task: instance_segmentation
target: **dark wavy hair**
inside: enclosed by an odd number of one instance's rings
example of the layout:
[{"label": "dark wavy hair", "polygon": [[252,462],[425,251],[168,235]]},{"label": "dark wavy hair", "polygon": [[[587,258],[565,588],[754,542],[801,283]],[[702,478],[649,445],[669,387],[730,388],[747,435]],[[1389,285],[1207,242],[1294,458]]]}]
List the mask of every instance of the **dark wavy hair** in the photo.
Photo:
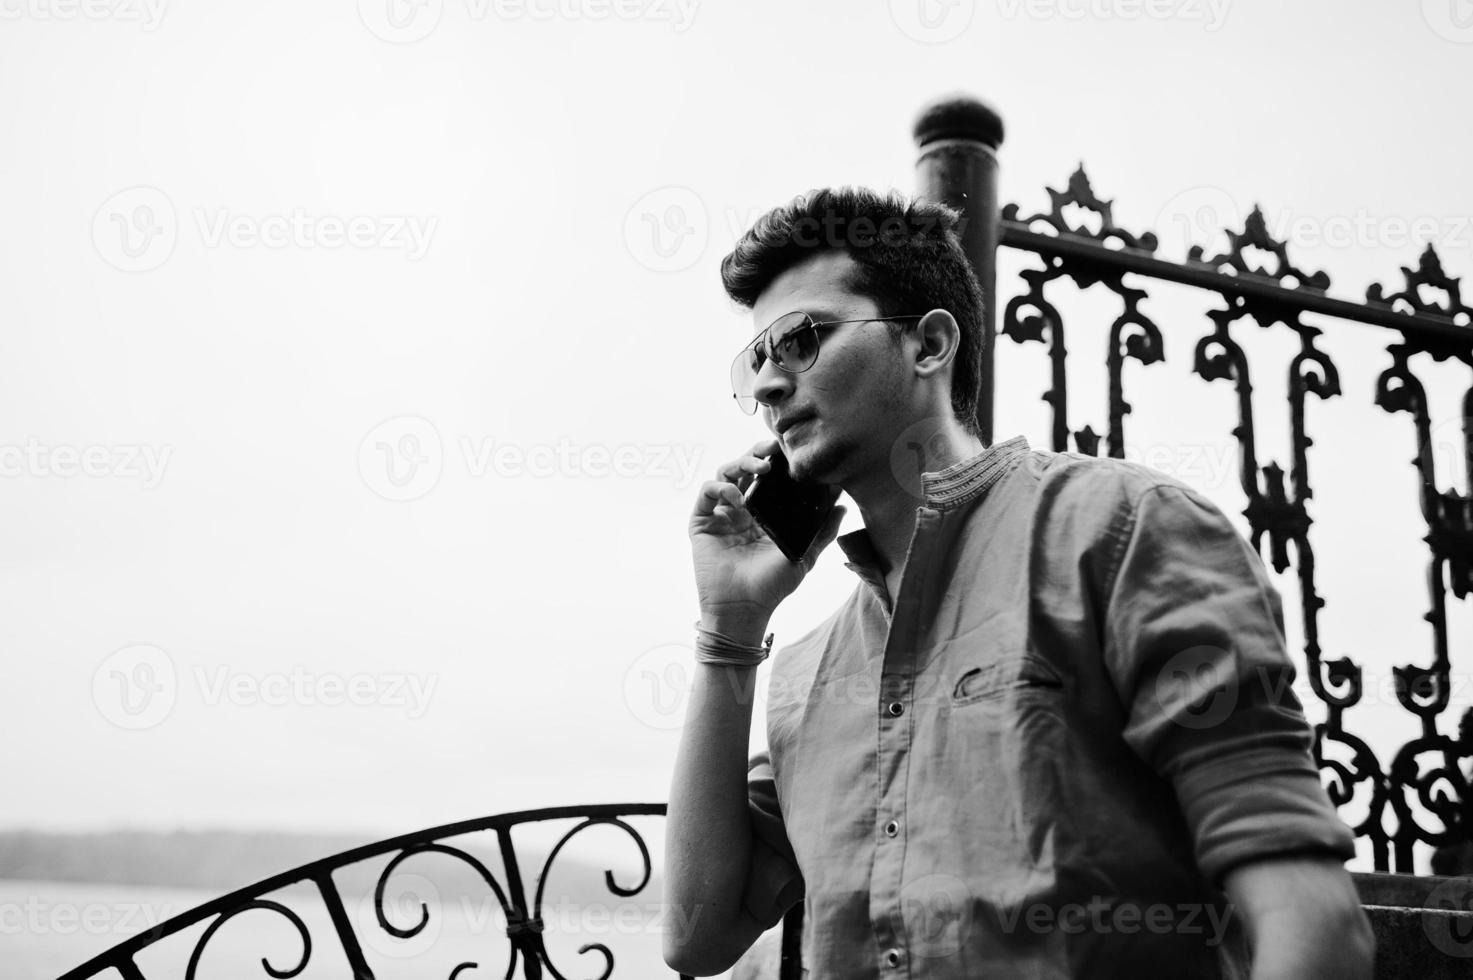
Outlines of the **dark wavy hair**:
[{"label": "dark wavy hair", "polygon": [[[862,188],[815,189],[767,212],[757,220],[720,264],[724,289],[733,300],[749,310],[778,275],[822,250],[843,250],[856,264],[848,287],[874,300],[883,316],[901,316],[940,308],[949,311],[960,326],[960,341],[952,372],[951,403],[956,418],[975,434],[979,392],[983,305],[980,286],[959,241],[964,217],[945,205]],[[905,324],[890,323],[893,337],[902,336]]]}]

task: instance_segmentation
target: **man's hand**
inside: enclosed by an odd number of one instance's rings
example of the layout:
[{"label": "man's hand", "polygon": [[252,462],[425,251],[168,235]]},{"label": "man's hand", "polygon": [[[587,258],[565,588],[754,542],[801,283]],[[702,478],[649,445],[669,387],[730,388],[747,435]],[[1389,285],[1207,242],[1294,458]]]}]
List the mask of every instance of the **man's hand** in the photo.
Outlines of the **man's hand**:
[{"label": "man's hand", "polygon": [[760,632],[774,609],[797,588],[819,554],[835,537],[845,511],[837,505],[802,562],[790,562],[757,524],[744,506],[744,493],[756,477],[772,468],[766,458],[778,449],[778,440],[770,439],[755,444],[748,453],[721,466],[716,479],[702,484],[689,524],[696,583],[703,620],[707,624],[740,622],[755,623]]},{"label": "man's hand", "polygon": [[[667,814],[665,902],[690,924],[687,929],[666,931],[663,947],[667,963],[684,974],[709,975],[728,970],[764,929],[747,907],[746,894],[754,860],[753,835],[748,810],[747,761],[755,668],[697,664],[677,758]],[[843,513],[837,506],[802,562],[790,562],[752,519],[742,495],[755,478],[771,468],[765,457],[777,450],[777,440],[765,440],[718,470],[716,479],[701,486],[689,527],[703,625],[746,645],[758,646],[772,611],[798,586],[818,555],[834,538]]]}]

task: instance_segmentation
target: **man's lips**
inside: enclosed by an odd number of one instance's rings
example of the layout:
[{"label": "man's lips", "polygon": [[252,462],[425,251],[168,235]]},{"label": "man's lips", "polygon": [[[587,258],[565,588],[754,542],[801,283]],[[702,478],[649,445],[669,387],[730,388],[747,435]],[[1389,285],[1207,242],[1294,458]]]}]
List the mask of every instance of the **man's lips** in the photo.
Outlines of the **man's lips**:
[{"label": "man's lips", "polygon": [[809,420],[816,416],[812,413],[806,413],[793,416],[785,417],[774,424],[774,430],[780,437],[793,427]]}]

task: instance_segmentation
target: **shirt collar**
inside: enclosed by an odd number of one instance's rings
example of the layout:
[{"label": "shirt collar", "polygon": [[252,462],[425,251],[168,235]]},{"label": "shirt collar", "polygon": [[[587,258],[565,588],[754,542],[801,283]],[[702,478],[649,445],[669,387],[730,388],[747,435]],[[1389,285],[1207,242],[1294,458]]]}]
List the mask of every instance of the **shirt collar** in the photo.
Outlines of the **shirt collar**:
[{"label": "shirt collar", "polygon": [[[1030,447],[1023,436],[1017,436],[1001,443],[997,443],[968,458],[939,471],[921,473],[921,480],[926,506],[939,510],[950,510],[985,496],[997,482]],[[864,577],[864,570],[878,569],[878,557],[866,530],[862,528],[837,538],[837,542],[848,559],[845,565]]]}]

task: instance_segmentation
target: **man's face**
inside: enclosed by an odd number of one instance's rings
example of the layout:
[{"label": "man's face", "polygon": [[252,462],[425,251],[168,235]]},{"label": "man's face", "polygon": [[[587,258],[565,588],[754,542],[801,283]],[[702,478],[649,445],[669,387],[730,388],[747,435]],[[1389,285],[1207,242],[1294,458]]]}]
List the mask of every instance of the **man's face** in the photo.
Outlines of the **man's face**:
[{"label": "man's face", "polygon": [[[889,322],[871,321],[820,329],[818,359],[805,373],[790,374],[770,362],[764,364],[754,389],[765,423],[779,438],[795,477],[842,485],[878,466],[887,467],[892,441],[907,422],[910,388],[904,368],[906,351],[891,339]],[[758,334],[781,315],[796,311],[806,313],[818,322],[882,316],[876,301],[853,291],[848,283],[855,264],[844,252],[824,251],[785,271],[761,294],[753,308],[753,321]]]}]

